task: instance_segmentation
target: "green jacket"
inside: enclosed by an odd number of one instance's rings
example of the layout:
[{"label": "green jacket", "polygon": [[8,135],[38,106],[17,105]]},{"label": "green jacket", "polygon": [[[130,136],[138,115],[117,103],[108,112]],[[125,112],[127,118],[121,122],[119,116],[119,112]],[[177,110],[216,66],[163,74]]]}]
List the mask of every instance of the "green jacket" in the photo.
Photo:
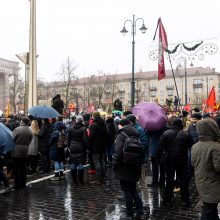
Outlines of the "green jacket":
[{"label": "green jacket", "polygon": [[220,139],[220,132],[218,127],[216,123],[211,118],[207,118],[196,123],[196,127],[199,137],[199,141],[193,145],[192,150],[192,165],[194,166],[196,186],[200,196],[203,201],[207,203],[220,203],[220,143],[218,142]]}]

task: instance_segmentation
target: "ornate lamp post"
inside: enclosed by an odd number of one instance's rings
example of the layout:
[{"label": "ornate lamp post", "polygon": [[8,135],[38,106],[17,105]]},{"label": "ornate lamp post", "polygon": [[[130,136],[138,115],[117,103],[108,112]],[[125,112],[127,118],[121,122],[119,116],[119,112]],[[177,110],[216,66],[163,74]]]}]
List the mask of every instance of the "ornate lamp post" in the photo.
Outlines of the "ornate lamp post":
[{"label": "ornate lamp post", "polygon": [[136,28],[136,24],[138,20],[140,20],[142,21],[142,25],[140,29],[139,30],[144,34],[146,32],[147,28],[145,26],[143,18],[139,18],[135,19],[135,15],[133,15],[133,19],[131,20],[126,20],[124,23],[123,29],[120,32],[124,35],[126,35],[128,32],[125,26],[127,22],[130,22],[131,24],[132,43],[132,69],[131,86],[131,107],[135,106],[134,105],[135,95],[135,80],[134,73],[135,55],[135,42]]}]

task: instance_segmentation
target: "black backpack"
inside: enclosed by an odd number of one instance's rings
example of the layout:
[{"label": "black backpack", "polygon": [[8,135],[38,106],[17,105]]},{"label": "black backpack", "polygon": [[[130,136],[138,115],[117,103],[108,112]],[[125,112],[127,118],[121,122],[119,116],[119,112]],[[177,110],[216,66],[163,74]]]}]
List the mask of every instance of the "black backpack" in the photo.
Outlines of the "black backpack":
[{"label": "black backpack", "polygon": [[142,143],[139,139],[138,137],[134,136],[129,136],[123,132],[120,133],[124,136],[125,136],[125,140],[123,148],[123,163],[138,166],[136,165],[141,165],[144,159],[144,148]]}]

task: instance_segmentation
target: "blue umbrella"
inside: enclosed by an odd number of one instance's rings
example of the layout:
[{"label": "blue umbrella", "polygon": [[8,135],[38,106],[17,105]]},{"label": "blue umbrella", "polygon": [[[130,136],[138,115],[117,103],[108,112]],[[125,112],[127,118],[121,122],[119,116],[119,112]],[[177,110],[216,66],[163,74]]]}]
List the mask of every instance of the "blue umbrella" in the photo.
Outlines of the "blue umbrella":
[{"label": "blue umbrella", "polygon": [[33,107],[29,109],[28,108],[28,113],[33,116],[37,118],[55,118],[61,115],[53,108],[49,106],[43,105],[38,105]]},{"label": "blue umbrella", "polygon": [[7,128],[4,124],[0,123],[0,152],[1,154],[5,154],[13,150],[15,146],[13,139],[11,130]]}]

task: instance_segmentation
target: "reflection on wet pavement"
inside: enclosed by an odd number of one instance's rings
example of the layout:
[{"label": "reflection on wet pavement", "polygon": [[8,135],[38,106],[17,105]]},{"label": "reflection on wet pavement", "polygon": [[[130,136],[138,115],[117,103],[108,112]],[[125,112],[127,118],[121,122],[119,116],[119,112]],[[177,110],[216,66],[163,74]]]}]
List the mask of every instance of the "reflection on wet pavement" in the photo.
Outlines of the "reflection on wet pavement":
[{"label": "reflection on wet pavement", "polygon": [[[122,195],[118,182],[115,178],[112,169],[107,169],[107,182],[104,186],[99,184],[95,176],[86,176],[85,182],[85,186],[77,186],[73,185],[70,174],[66,174],[66,180],[56,182],[52,182],[50,179],[29,185],[26,189],[11,192],[10,194],[0,196],[0,220],[8,219],[45,220],[63,219],[72,220],[78,219],[89,220],[120,220],[124,214],[124,202],[117,199],[117,196]],[[186,208],[181,206],[179,193],[175,194],[174,202],[171,206],[165,205],[160,202],[163,189],[159,187],[149,188],[146,187],[147,183],[151,182],[151,176],[147,176],[138,184],[145,207],[146,219],[199,219],[200,215],[200,203],[198,206],[199,198],[194,185],[194,183],[190,189],[191,201],[191,206]]]}]

